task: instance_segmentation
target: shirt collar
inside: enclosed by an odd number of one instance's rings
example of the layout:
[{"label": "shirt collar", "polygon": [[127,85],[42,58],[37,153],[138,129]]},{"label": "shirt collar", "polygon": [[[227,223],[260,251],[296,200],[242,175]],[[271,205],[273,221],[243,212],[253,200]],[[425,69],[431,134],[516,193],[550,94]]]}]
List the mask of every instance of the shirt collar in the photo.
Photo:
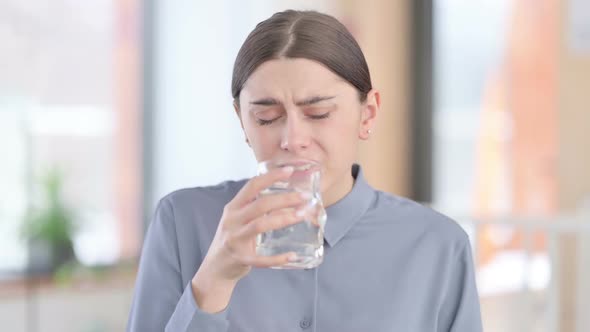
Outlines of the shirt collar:
[{"label": "shirt collar", "polygon": [[362,169],[359,164],[353,164],[351,172],[355,180],[351,191],[340,200],[326,208],[327,218],[324,235],[324,237],[330,247],[334,247],[362,217],[369,208],[374,198],[375,191],[366,181],[363,174]]}]

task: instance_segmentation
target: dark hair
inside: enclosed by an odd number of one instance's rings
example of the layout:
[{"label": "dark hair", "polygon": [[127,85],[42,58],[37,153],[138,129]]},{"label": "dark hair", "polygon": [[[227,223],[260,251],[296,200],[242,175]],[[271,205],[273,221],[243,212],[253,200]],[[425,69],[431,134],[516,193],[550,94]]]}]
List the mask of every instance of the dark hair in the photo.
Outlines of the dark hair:
[{"label": "dark hair", "polygon": [[234,65],[231,90],[234,101],[238,104],[240,92],[248,78],[257,67],[266,61],[281,58],[304,58],[319,62],[354,86],[358,90],[360,101],[364,102],[372,86],[368,66],[359,45],[343,24],[331,16],[314,11],[302,11],[288,10],[276,13],[265,21],[260,22],[248,36],[239,51]]}]

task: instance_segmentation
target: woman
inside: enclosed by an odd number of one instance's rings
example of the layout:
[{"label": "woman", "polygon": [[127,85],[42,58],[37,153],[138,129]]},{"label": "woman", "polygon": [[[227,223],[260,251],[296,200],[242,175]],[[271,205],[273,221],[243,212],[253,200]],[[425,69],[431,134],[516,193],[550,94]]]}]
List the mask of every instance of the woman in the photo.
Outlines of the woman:
[{"label": "woman", "polygon": [[374,190],[364,179],[361,167],[355,163],[359,142],[369,138],[379,110],[380,94],[372,87],[368,67],[359,46],[344,26],[333,17],[315,12],[285,11],[276,14],[257,25],[243,44],[235,62],[232,84],[234,107],[248,142],[258,161],[280,159],[295,160],[310,159],[321,164],[322,178],[321,190],[328,217],[325,230],[324,261],[318,268],[306,270],[278,270],[266,268],[298,259],[290,253],[269,257],[255,256],[256,234],[297,223],[297,217],[287,208],[300,204],[304,199],[294,192],[255,199],[259,192],[273,183],[289,176],[289,171],[276,170],[248,181],[226,182],[216,186],[178,190],[161,200],[146,236],[128,328],[132,331],[462,331],[481,331],[479,305],[468,238],[457,224],[445,217],[412,201]]}]

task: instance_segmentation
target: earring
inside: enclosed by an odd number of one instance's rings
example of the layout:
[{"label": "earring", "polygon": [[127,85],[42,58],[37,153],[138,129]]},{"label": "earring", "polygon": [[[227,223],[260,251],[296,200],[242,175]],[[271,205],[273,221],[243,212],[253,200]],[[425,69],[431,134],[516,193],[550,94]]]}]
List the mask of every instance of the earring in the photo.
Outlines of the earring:
[{"label": "earring", "polygon": [[372,130],[371,129],[367,129],[367,131],[366,131],[369,136],[372,132]]}]

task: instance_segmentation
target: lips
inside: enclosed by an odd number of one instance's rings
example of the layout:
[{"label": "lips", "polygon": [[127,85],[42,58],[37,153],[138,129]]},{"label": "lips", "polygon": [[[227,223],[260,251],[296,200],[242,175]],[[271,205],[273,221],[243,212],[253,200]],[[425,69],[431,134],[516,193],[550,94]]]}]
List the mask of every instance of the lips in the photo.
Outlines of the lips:
[{"label": "lips", "polygon": [[282,167],[287,166],[291,166],[294,168],[294,172],[304,172],[306,173],[310,171],[316,171],[320,169],[320,164],[312,160],[295,160],[293,161],[281,161],[277,163]]},{"label": "lips", "polygon": [[284,159],[278,158],[280,159],[275,159],[275,164],[280,165],[288,165],[296,167],[308,164],[320,164],[316,161],[311,159]]},{"label": "lips", "polygon": [[258,172],[264,173],[271,169],[285,167],[289,166],[294,168],[293,175],[292,173],[291,178],[298,178],[303,176],[307,176],[315,172],[321,173],[321,165],[317,161],[309,159],[288,159],[276,158],[259,163]]}]

